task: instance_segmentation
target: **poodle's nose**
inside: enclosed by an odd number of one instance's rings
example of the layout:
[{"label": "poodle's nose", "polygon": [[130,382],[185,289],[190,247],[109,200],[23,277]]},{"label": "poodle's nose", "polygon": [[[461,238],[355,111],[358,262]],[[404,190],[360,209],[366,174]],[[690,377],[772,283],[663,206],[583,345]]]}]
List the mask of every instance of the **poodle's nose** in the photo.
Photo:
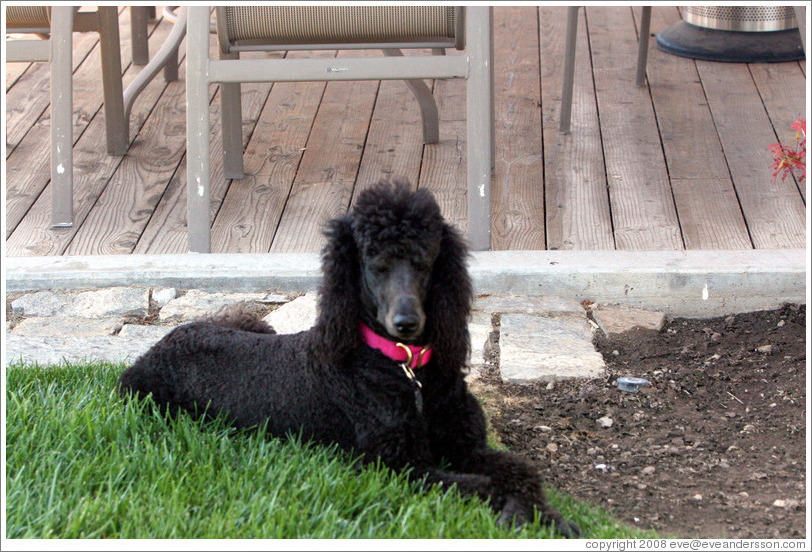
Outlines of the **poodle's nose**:
[{"label": "poodle's nose", "polygon": [[398,313],[393,318],[393,324],[398,333],[404,336],[411,336],[417,332],[420,322],[419,317],[414,314],[402,314]]}]

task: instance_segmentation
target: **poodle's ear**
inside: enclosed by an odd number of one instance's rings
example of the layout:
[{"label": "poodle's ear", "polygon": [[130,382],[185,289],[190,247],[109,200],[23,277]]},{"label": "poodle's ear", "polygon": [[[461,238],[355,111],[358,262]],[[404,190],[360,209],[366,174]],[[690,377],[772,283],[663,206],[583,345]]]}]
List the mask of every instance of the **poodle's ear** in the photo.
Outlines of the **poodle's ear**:
[{"label": "poodle's ear", "polygon": [[473,297],[472,285],[466,266],[468,253],[466,245],[457,230],[444,222],[441,242],[440,253],[433,267],[426,309],[427,313],[428,334],[432,345],[432,363],[445,373],[458,373],[464,368],[470,348],[470,339],[468,331],[468,319]]},{"label": "poodle's ear", "polygon": [[349,351],[359,347],[359,291],[360,263],[358,250],[353,235],[350,215],[329,222],[325,231],[328,241],[322,252],[322,262],[323,280],[319,291],[317,320],[314,328],[315,346],[323,362],[336,365]]}]

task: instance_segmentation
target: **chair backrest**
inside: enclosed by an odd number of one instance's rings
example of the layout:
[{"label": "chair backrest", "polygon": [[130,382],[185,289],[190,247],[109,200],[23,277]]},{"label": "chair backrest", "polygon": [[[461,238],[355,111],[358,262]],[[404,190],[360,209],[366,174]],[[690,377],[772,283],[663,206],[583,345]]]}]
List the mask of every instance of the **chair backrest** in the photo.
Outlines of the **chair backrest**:
[{"label": "chair backrest", "polygon": [[6,28],[14,30],[21,33],[48,33],[51,25],[51,10],[50,6],[36,6],[24,5],[22,6],[11,6],[6,8]]},{"label": "chair backrest", "polygon": [[335,45],[345,48],[375,48],[383,46],[391,48],[464,48],[464,25],[463,8],[451,6],[222,6],[216,8],[218,36],[221,50],[226,53],[248,50],[272,50]]}]

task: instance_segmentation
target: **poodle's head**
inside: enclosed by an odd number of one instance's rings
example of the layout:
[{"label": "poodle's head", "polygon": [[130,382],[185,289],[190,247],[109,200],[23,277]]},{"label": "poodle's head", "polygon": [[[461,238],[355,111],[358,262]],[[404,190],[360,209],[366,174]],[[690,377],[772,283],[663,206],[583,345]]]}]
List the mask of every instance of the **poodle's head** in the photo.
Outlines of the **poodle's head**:
[{"label": "poodle's head", "polygon": [[425,307],[432,271],[440,251],[444,224],[438,204],[430,193],[424,190],[413,193],[403,182],[378,184],[360,194],[351,215],[351,226],[360,261],[360,299],[362,320],[374,329],[383,330],[393,338],[406,342],[420,341],[424,331],[426,319]]},{"label": "poodle's head", "polygon": [[377,333],[401,342],[432,346],[432,360],[447,369],[457,371],[463,369],[469,346],[467,321],[472,299],[471,284],[466,267],[467,249],[459,233],[443,219],[438,204],[430,192],[423,190],[412,192],[408,184],[400,181],[389,182],[383,181],[360,193],[352,212],[329,222],[326,232],[328,241],[323,253],[324,277],[319,296],[319,315],[317,323],[318,346],[326,360],[337,360],[360,344],[359,322],[363,322]]}]

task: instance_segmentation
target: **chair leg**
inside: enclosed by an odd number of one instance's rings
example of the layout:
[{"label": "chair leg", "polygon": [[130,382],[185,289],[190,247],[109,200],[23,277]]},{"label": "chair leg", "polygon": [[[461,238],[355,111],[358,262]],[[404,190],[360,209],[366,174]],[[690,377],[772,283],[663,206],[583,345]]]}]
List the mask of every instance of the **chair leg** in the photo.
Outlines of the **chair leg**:
[{"label": "chair leg", "polygon": [[[173,46],[173,48],[164,56],[165,60],[162,59],[164,78],[166,82],[172,82],[178,79],[179,55],[179,48],[180,40],[170,42]],[[173,12],[169,7],[165,7],[165,13],[168,10],[175,14],[173,25],[173,29],[179,25],[179,19],[183,18],[183,30],[185,34],[185,7],[178,7]],[[151,6],[154,14],[155,7]],[[171,41],[167,38],[167,42]],[[170,37],[173,35],[170,32]]]},{"label": "chair leg", "polygon": [[178,71],[179,63],[179,55],[178,48],[174,48],[167,56],[166,61],[163,65],[164,82],[172,82],[177,80],[179,75]]},{"label": "chair leg", "polygon": [[[240,179],[244,178],[242,135],[241,84],[237,83],[220,83],[221,119],[224,161],[223,168],[225,179]],[[220,59],[239,60],[239,53],[224,53],[220,51]]]},{"label": "chair leg", "polygon": [[187,15],[185,7],[180,7],[172,29],[162,46],[155,55],[126,88],[123,95],[124,99],[125,120],[128,120],[135,100],[163,67],[166,75],[166,69],[174,64],[175,81],[177,77],[177,56],[180,43],[186,34],[187,24]]},{"label": "chair leg", "polygon": [[490,250],[491,207],[490,192],[493,168],[493,80],[492,29],[491,25],[492,7],[475,6],[466,8],[466,47],[469,57],[469,73],[466,93],[467,115],[467,163],[469,242],[473,250]]},{"label": "chair leg", "polygon": [[646,70],[650,29],[651,11],[651,6],[642,6],[639,40],[638,45],[638,56],[636,76],[636,86],[641,87],[645,85]]},{"label": "chair leg", "polygon": [[406,85],[411,91],[420,106],[423,131],[424,144],[435,144],[439,142],[439,117],[437,105],[432,92],[422,79],[410,79],[405,81]]},{"label": "chair leg", "polygon": [[802,47],[806,53],[806,37],[805,33],[806,29],[806,22],[805,18],[806,8],[805,6],[794,6],[794,10],[796,18],[801,39]]},{"label": "chair leg", "polygon": [[564,67],[560,116],[559,125],[559,129],[562,134],[568,134],[570,130],[571,116],[573,96],[574,72],[578,19],[578,6],[570,6],[567,10],[566,37]]},{"label": "chair leg", "polygon": [[[424,143],[429,144],[434,144],[439,142],[439,118],[436,102],[430,89],[425,83],[423,79],[409,79],[404,81],[406,85],[410,90],[419,104],[423,128]],[[402,51],[398,49],[383,49],[382,52],[387,56],[394,57],[403,56]]]},{"label": "chair leg", "polygon": [[125,116],[122,84],[121,53],[117,8],[113,6],[99,6],[98,9],[101,59],[107,146],[108,153],[114,155],[124,155],[129,147],[129,123]]},{"label": "chair leg", "polygon": [[210,149],[209,136],[210,132],[208,83],[209,45],[209,24],[210,16],[209,7],[193,5],[188,7],[187,64],[186,72],[187,104],[187,216],[190,252],[207,253],[211,251],[210,221]]},{"label": "chair leg", "polygon": [[51,177],[52,199],[52,226],[57,227],[73,227],[73,161],[72,150],[73,146],[72,127],[72,56],[73,6],[54,6],[52,10],[51,34],[50,41],[51,49],[50,72],[51,118]]},{"label": "chair leg", "polygon": [[146,65],[149,61],[148,34],[148,20],[150,7],[146,6],[130,6],[131,28],[132,63],[135,65]]}]

